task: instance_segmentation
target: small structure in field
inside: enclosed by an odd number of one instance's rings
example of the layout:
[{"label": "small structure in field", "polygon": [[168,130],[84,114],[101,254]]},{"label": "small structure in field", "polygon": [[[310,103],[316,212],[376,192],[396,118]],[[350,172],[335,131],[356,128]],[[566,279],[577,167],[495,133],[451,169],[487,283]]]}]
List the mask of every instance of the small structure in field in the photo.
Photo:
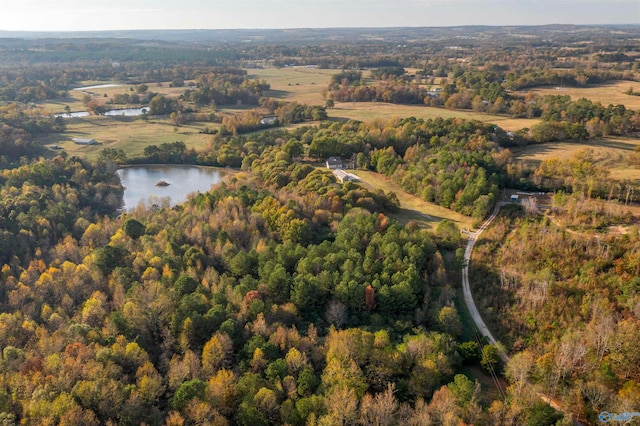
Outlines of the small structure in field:
[{"label": "small structure in field", "polygon": [[518,203],[519,197],[518,195],[511,195],[510,198],[510,202],[514,203]]},{"label": "small structure in field", "polygon": [[429,90],[427,91],[427,95],[431,96],[432,97],[436,97],[440,96],[443,92],[443,91],[442,87],[436,87]]},{"label": "small structure in field", "polygon": [[333,170],[338,169],[342,169],[343,165],[342,159],[339,157],[332,156],[327,159],[325,164],[328,169]]},{"label": "small structure in field", "polygon": [[265,116],[260,120],[260,124],[263,125],[271,125],[275,124],[278,119],[278,117],[276,116]]},{"label": "small structure in field", "polygon": [[88,138],[73,138],[72,140],[75,144],[82,145],[95,145],[98,143],[94,140],[96,139]]}]

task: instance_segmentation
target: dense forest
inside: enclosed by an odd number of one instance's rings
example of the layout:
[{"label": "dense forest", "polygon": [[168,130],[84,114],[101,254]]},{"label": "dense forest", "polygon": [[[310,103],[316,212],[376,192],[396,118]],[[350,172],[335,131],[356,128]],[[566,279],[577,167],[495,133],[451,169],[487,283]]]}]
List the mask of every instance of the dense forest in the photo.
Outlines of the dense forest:
[{"label": "dense forest", "polygon": [[[107,154],[95,166],[69,159],[39,160],[6,173],[7,184],[20,189],[2,199],[15,204],[9,216],[22,217],[20,236],[35,235],[22,245],[37,249],[25,256],[6,243],[3,252],[15,254],[3,267],[3,355],[6,396],[3,411],[8,421],[95,424],[112,421],[119,424],[201,422],[248,424],[367,423],[386,415],[388,422],[407,421],[413,424],[438,424],[445,420],[492,424],[509,415],[516,423],[537,416],[560,418],[529,398],[503,408],[482,399],[475,383],[457,372],[466,364],[498,367],[499,359],[491,350],[480,351],[476,340],[462,341],[463,329],[450,279],[459,268],[459,233],[444,221],[434,235],[410,225],[401,228],[386,216],[400,207],[394,195],[368,191],[352,183],[338,185],[331,173],[290,160],[293,142],[279,138],[250,161],[250,170],[232,178],[212,192],[203,194],[174,209],[141,207],[117,220],[87,216],[65,226],[69,218],[31,208],[28,213],[39,220],[31,226],[27,215],[14,213],[28,185],[43,195],[53,176],[61,175],[51,190],[64,199],[82,201],[78,194],[92,193],[91,177],[114,170]],[[113,210],[113,198],[94,196],[82,212]],[[75,170],[67,176],[79,191],[64,195],[64,169]],[[41,236],[54,236],[58,240],[47,246]],[[181,151],[179,143],[162,148]]]},{"label": "dense forest", "polygon": [[[460,261],[455,252],[461,237],[444,222],[435,235],[410,225],[404,229],[386,216],[400,207],[395,195],[368,191],[355,184],[338,185],[332,174],[291,160],[295,142],[279,138],[256,153],[246,172],[176,208],[139,208],[115,220],[97,214],[113,211],[116,196],[98,196],[92,178],[100,178],[103,188],[115,169],[108,152],[94,165],[60,157],[34,161],[6,172],[6,189],[7,217],[17,217],[17,224],[5,223],[7,232],[18,228],[25,248],[36,248],[32,253],[20,252],[10,242],[2,247],[8,258],[2,270],[4,399],[3,415],[8,422],[82,424],[115,422],[119,424],[201,422],[248,424],[368,422],[386,416],[389,422],[438,423],[445,418],[468,422],[490,422],[495,414],[483,407],[477,384],[458,372],[467,364],[495,365],[498,361],[491,350],[479,352],[478,342],[462,340],[462,326],[449,276],[455,276]],[[533,417],[546,411],[532,403],[519,407],[518,419]],[[24,198],[30,191],[40,194],[41,211]],[[69,215],[55,213],[69,200]],[[182,152],[180,143],[161,148]],[[27,215],[18,211],[25,201],[30,207]],[[49,192],[59,204],[46,204]],[[42,237],[52,237],[48,246]]]},{"label": "dense forest", "polygon": [[[37,253],[7,262],[2,270],[3,376],[3,417],[29,423],[97,424],[111,421],[120,424],[149,423],[211,420],[218,423],[258,424],[277,423],[303,424],[313,417],[323,424],[333,424],[343,418],[375,419],[390,408],[386,415],[421,423],[425,417],[450,414],[445,408],[423,402],[437,390],[445,400],[458,401],[457,417],[482,418],[474,385],[465,376],[453,377],[467,357],[473,363],[477,354],[459,349],[460,320],[452,303],[443,254],[456,244],[444,231],[440,237],[394,224],[383,212],[398,210],[397,200],[385,193],[371,193],[353,184],[340,186],[329,172],[273,158],[282,152],[269,150],[253,164],[253,173],[235,177],[212,192],[196,197],[178,208],[155,211],[141,207],[119,219],[87,220],[79,217],[67,230],[64,217],[40,214],[32,232],[25,224],[21,231],[41,235],[57,231],[57,243],[47,246],[41,238],[30,243]],[[22,199],[29,184],[41,192],[51,179],[42,178],[63,165],[89,177],[90,167],[57,158],[16,169],[9,178],[26,182],[15,196],[2,196],[5,201]],[[75,182],[82,192],[91,190],[90,178]],[[107,196],[99,203],[104,210],[112,207]],[[3,252],[18,254],[12,245],[3,245]],[[63,199],[81,198],[61,192]],[[344,411],[345,398],[353,411]]]}]

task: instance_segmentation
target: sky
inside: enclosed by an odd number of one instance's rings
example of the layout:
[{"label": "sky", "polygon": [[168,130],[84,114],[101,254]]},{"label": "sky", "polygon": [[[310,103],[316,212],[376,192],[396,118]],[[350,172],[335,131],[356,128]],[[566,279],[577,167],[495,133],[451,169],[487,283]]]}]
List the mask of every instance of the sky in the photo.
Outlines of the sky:
[{"label": "sky", "polygon": [[432,26],[483,25],[593,24],[640,24],[640,0],[256,0],[4,0],[0,12],[0,30],[19,31],[74,31],[140,29],[221,29],[244,28],[300,28]]}]

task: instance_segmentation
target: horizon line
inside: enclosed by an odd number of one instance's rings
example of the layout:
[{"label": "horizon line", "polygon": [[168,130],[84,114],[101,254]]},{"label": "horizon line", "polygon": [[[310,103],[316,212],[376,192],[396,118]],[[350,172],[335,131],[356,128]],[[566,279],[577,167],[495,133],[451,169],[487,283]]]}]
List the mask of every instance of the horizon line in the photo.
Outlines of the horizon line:
[{"label": "horizon line", "polygon": [[59,29],[55,30],[10,30],[0,29],[0,33],[103,33],[123,31],[132,32],[157,31],[260,31],[315,30],[346,29],[358,30],[369,29],[375,30],[378,29],[413,29],[430,28],[434,29],[486,27],[489,28],[501,28],[510,27],[527,28],[557,26],[586,27],[595,27],[599,26],[612,27],[640,27],[640,23],[633,22],[629,23],[598,23],[586,24],[564,23],[559,23],[537,24],[501,24],[497,25],[487,24],[440,25],[438,26],[412,25],[394,26],[332,26],[304,27],[249,27],[227,28],[124,28],[93,30],[86,30],[82,29],[74,30]]}]

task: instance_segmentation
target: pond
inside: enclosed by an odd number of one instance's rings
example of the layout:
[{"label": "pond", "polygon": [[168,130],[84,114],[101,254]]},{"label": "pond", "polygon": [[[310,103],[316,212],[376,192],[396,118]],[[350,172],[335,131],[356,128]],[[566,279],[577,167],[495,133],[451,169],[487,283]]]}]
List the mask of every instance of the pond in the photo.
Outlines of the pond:
[{"label": "pond", "polygon": [[104,84],[89,86],[74,88],[72,90],[80,91],[87,90],[105,88],[119,87],[123,85],[119,84],[116,84],[111,83],[107,84]]},{"label": "pond", "polygon": [[151,198],[151,204],[160,204],[160,199],[168,197],[171,206],[185,202],[189,194],[196,192],[208,192],[212,186],[220,182],[225,173],[219,169],[208,167],[173,165],[145,165],[121,168],[117,172],[125,188],[123,209],[127,210],[135,208],[142,201],[147,201]]},{"label": "pond", "polygon": [[[146,112],[148,112],[148,107],[143,107],[141,108],[135,108],[115,109],[106,111],[104,115],[109,116],[138,116],[142,115]],[[55,117],[69,118],[86,117],[91,115],[88,111],[80,111],[78,112],[65,113],[61,114],[56,114]]]},{"label": "pond", "polygon": [[86,117],[90,115],[91,114],[87,111],[81,111],[77,112],[73,112],[60,114],[55,114],[54,117],[70,118],[81,117]]},{"label": "pond", "polygon": [[110,116],[138,116],[142,115],[146,112],[148,112],[148,108],[146,107],[142,107],[144,108],[136,108],[118,109],[110,110],[106,112],[105,111],[105,115]]}]

